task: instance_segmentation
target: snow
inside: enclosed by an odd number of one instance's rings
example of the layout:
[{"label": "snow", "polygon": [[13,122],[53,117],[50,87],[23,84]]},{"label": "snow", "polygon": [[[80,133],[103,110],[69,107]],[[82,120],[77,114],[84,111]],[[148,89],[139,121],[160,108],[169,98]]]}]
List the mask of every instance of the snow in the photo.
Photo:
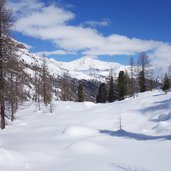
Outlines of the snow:
[{"label": "snow", "polygon": [[[31,171],[83,171],[171,171],[170,159],[171,151],[171,122],[170,115],[171,107],[170,103],[171,91],[166,95],[159,90],[142,93],[135,98],[129,98],[119,102],[103,104],[97,104],[90,102],[77,103],[73,102],[60,102],[62,101],[53,102],[53,114],[50,114],[48,108],[43,108],[39,111],[34,103],[27,103],[21,106],[16,115],[16,120],[4,130],[0,130],[0,170],[5,171],[22,171],[26,170]],[[122,128],[120,131],[120,117],[121,119]]]},{"label": "snow", "polygon": [[76,126],[71,126],[73,127],[69,127],[63,132],[65,136],[68,135],[72,137],[83,137],[95,135],[97,134],[97,131],[86,127]]},{"label": "snow", "polygon": [[[45,58],[50,73],[55,75],[56,76],[61,76],[67,73],[73,78],[75,78],[79,80],[85,79],[86,80],[94,80],[101,81],[101,82],[105,81],[105,77],[109,77],[109,72],[112,70],[114,74],[118,74],[120,70],[128,70],[129,66],[125,66],[118,63],[112,62],[107,62],[96,59],[89,57],[81,57],[83,58],[69,62],[60,62],[52,58]],[[19,48],[18,53],[19,56],[22,61],[23,59],[26,64],[31,65],[35,64],[39,66],[41,66],[43,59],[43,57],[38,56],[29,52],[29,50],[25,48]],[[28,72],[30,75],[30,69]]]},{"label": "snow", "polygon": [[65,64],[69,69],[70,70],[76,70],[81,71],[86,70],[84,71],[88,70],[88,71],[92,69],[97,70],[108,70],[114,68],[120,69],[120,67],[124,66],[118,63],[112,62],[108,62],[102,61],[89,57],[83,57],[81,58],[71,62],[66,62]]},{"label": "snow", "polygon": [[157,119],[155,119],[153,120],[157,122],[161,121],[165,121],[171,119],[171,112],[168,113],[159,115]]}]

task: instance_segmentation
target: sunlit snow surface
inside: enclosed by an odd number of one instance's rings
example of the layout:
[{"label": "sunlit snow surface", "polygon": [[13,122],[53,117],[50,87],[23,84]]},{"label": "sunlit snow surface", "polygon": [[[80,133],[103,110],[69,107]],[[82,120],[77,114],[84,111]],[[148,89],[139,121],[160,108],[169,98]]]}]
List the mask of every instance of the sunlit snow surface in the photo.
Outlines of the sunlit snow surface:
[{"label": "sunlit snow surface", "polygon": [[[96,104],[88,102],[81,103],[67,102],[53,102],[54,110],[53,114],[49,114],[49,109],[42,108],[42,110],[38,112],[35,104],[28,103],[22,106],[16,115],[16,121],[11,125],[7,126],[6,130],[0,131],[0,171],[85,171],[171,171],[171,165],[170,159],[171,153],[171,119],[170,115],[171,109],[171,92],[166,95],[159,90],[152,91],[141,94],[137,97],[127,99],[121,102],[117,102],[109,104]],[[119,130],[120,124],[121,117],[122,130]]]}]

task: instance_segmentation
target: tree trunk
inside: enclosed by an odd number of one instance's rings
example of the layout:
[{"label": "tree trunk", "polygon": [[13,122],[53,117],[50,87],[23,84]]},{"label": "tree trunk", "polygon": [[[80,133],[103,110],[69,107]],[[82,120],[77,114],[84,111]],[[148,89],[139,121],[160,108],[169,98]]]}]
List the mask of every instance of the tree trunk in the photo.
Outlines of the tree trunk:
[{"label": "tree trunk", "polygon": [[14,121],[14,93],[13,90],[14,92],[13,87],[13,75],[11,71],[11,101],[10,99],[11,103],[11,121]]},{"label": "tree trunk", "polygon": [[1,129],[5,129],[5,105],[3,104],[1,104]]},{"label": "tree trunk", "polygon": [[[2,30],[1,26],[2,27],[1,23],[2,21],[0,21],[0,99],[1,113],[1,129],[4,129],[5,127],[5,112],[4,97],[4,91],[3,93],[4,89],[4,85],[3,72],[3,61],[2,42],[3,41],[2,38]],[[2,9],[0,6],[0,20],[1,20],[2,16]]]}]

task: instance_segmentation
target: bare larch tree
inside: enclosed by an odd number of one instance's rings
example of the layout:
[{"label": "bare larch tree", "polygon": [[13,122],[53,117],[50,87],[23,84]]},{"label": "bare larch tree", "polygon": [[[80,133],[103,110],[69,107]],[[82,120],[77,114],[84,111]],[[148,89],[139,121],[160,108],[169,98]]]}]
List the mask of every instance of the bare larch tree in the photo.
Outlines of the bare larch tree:
[{"label": "bare larch tree", "polygon": [[5,82],[5,74],[6,66],[10,58],[12,58],[11,53],[11,47],[12,45],[10,39],[10,30],[12,26],[11,13],[11,11],[10,10],[6,8],[5,3],[6,5],[6,0],[1,0],[0,3],[0,104],[1,122],[1,129],[4,129],[5,127],[5,93],[6,89]]}]

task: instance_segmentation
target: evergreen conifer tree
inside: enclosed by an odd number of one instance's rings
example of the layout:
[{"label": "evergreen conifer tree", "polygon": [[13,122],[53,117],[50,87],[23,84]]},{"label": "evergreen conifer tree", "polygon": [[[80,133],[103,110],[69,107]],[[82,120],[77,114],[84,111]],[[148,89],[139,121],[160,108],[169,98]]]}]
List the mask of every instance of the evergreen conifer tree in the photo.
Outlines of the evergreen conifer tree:
[{"label": "evergreen conifer tree", "polygon": [[83,85],[80,81],[78,87],[78,102],[84,102],[84,92]]},{"label": "evergreen conifer tree", "polygon": [[109,83],[108,87],[109,85],[108,90],[108,99],[107,97],[108,102],[113,102],[118,99],[118,95],[117,86],[115,82],[114,81],[113,77],[111,75],[109,82]]},{"label": "evergreen conifer tree", "polygon": [[141,53],[139,59],[139,64],[141,67],[141,69],[139,73],[139,91],[141,92],[145,92],[147,89],[146,81],[147,75],[148,71],[147,73],[146,67],[149,66],[149,61],[148,57],[145,53]]},{"label": "evergreen conifer tree", "polygon": [[170,84],[170,83],[169,79],[166,73],[164,79],[162,89],[167,95],[167,93],[171,85]]},{"label": "evergreen conifer tree", "polygon": [[102,83],[99,87],[96,98],[96,103],[105,103],[107,100],[107,95],[106,84],[104,83]]},{"label": "evergreen conifer tree", "polygon": [[126,86],[125,82],[125,78],[124,71],[120,71],[119,73],[118,80],[117,89],[118,87],[118,96],[119,100],[123,100],[126,92],[126,88],[125,84]]}]

